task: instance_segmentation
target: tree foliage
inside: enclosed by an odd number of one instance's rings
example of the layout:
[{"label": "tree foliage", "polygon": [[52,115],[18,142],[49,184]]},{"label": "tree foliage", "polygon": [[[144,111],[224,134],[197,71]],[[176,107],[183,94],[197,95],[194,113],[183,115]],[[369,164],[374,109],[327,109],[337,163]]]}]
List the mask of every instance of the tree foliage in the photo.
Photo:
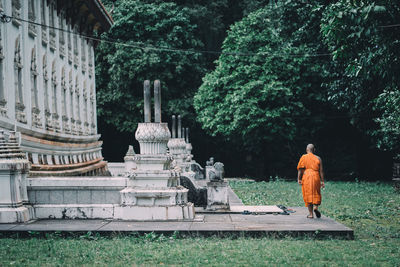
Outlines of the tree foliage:
[{"label": "tree foliage", "polygon": [[143,81],[147,79],[152,81],[159,78],[162,82],[163,104],[163,113],[167,114],[190,111],[192,95],[205,71],[204,62],[199,54],[167,49],[171,47],[179,49],[202,49],[203,43],[195,36],[196,26],[192,24],[187,14],[188,10],[170,2],[153,4],[134,0],[127,0],[119,3],[116,7],[113,15],[114,24],[108,33],[103,38],[107,40],[118,40],[119,43],[102,42],[97,49],[97,81],[99,89],[97,94],[98,108],[98,115],[107,123],[113,125],[121,131],[134,132],[138,122],[142,121],[143,93]]},{"label": "tree foliage", "polygon": [[[212,135],[222,135],[228,138],[236,137],[246,144],[246,148],[252,151],[264,149],[265,145],[278,141],[285,142],[294,140],[301,130],[298,125],[302,124],[309,125],[308,120],[303,119],[319,109],[318,107],[324,100],[320,87],[323,72],[320,64],[323,60],[309,57],[323,48],[318,45],[318,28],[305,32],[306,26],[322,14],[319,10],[312,10],[315,6],[308,4],[292,3],[279,6],[271,5],[251,13],[241,21],[232,26],[223,44],[223,53],[216,63],[216,70],[206,75],[194,99],[194,104],[198,114],[198,118],[204,129]],[[292,19],[292,27],[286,26],[286,19],[290,15]],[[317,127],[315,123],[312,129],[316,131]],[[319,121],[317,116],[314,120]]]},{"label": "tree foliage", "polygon": [[332,63],[331,82],[326,84],[331,101],[339,108],[347,112],[353,117],[352,123],[360,129],[368,133],[377,147],[381,149],[396,151],[400,149],[400,138],[399,110],[400,60],[400,33],[398,28],[390,26],[400,22],[400,5],[398,1],[358,1],[342,0],[327,6],[321,24],[321,31],[324,42],[333,54]]}]

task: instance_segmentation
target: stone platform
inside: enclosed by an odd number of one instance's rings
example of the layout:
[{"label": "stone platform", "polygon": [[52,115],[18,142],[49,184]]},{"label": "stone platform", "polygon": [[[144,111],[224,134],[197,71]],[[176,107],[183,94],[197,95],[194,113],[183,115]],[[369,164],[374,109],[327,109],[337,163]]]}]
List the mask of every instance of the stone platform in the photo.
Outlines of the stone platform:
[{"label": "stone platform", "polygon": [[271,214],[257,215],[251,214],[247,215],[241,214],[228,214],[196,213],[196,218],[192,221],[154,221],[150,222],[106,220],[41,220],[35,221],[25,224],[0,224],[0,232],[15,233],[19,233],[31,231],[40,232],[98,232],[103,234],[136,232],[143,233],[151,232],[168,234],[177,231],[182,234],[193,235],[225,235],[254,236],[308,236],[315,237],[326,236],[337,238],[353,239],[354,235],[353,230],[323,215],[320,219],[306,219],[307,209],[303,207],[292,208],[294,212],[289,215]]}]

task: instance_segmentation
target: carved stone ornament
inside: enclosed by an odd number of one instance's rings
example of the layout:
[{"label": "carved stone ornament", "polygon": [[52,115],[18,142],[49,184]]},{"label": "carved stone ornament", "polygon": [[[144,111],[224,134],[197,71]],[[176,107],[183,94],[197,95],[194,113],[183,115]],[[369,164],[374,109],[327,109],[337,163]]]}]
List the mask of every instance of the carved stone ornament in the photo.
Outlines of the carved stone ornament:
[{"label": "carved stone ornament", "polygon": [[12,22],[15,26],[19,27],[21,25],[21,21],[19,20],[21,17],[21,4],[20,0],[12,0],[12,18],[13,16]]},{"label": "carved stone ornament", "polygon": [[[36,21],[35,3],[36,2],[35,0],[29,0],[28,3],[28,17],[29,21],[37,22]],[[35,24],[31,23],[29,23],[28,26],[28,34],[33,38],[35,38],[37,35],[37,28]]]},{"label": "carved stone ornament", "polygon": [[171,134],[168,128],[168,123],[139,123],[135,135],[136,140],[140,143],[140,154],[165,154],[167,151],[167,143],[170,138]]}]

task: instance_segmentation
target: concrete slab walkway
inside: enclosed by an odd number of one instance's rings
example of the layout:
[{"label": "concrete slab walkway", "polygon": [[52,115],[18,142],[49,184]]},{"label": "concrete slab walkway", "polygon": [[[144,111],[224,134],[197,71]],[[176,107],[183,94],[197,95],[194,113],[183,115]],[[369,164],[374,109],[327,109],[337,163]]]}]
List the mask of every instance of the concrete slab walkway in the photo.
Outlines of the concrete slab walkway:
[{"label": "concrete slab walkway", "polygon": [[342,238],[352,239],[354,235],[353,230],[323,215],[320,219],[306,219],[307,209],[303,207],[292,208],[296,212],[289,215],[278,215],[270,214],[260,215],[228,214],[230,213],[218,214],[207,213],[201,214],[197,213],[194,221],[154,221],[150,222],[106,220],[41,220],[35,221],[25,224],[0,224],[0,232],[26,232],[30,231],[45,232],[85,232],[90,231],[94,232],[109,233],[117,232],[121,233],[134,232],[144,233],[148,232],[165,233],[172,233],[176,231],[186,234],[195,235],[220,235],[225,234],[232,235],[251,235],[260,236],[264,235],[279,236],[328,236]]}]

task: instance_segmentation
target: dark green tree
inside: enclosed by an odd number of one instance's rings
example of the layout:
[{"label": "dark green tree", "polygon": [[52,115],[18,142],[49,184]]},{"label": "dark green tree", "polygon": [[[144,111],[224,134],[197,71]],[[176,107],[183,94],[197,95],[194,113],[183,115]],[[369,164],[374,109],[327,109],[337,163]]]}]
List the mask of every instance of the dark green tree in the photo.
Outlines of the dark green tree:
[{"label": "dark green tree", "polygon": [[[203,43],[195,36],[196,26],[191,24],[187,9],[182,8],[171,2],[154,4],[133,0],[119,1],[113,13],[114,24],[108,33],[104,34],[103,39],[108,40],[118,41],[118,44],[106,42],[101,42],[97,49],[97,81],[98,91],[97,95],[98,115],[103,122],[115,126],[119,131],[134,132],[138,122],[142,121],[143,89],[143,81],[147,79],[152,80],[161,79],[163,91],[163,114],[181,113],[186,112],[189,116],[192,104],[192,97],[205,71],[204,61],[199,54],[186,51],[188,49],[202,49]],[[171,47],[183,50],[170,50]]]},{"label": "dark green tree", "polygon": [[[330,59],[325,56],[319,32],[319,27],[309,27],[319,23],[323,9],[321,5],[287,1],[278,5],[269,5],[252,13],[232,26],[223,44],[223,53],[218,60],[214,71],[206,75],[194,99],[194,103],[199,121],[207,132],[214,136],[222,136],[234,142],[243,144],[243,148],[263,162],[276,158],[274,151],[287,152],[292,145],[311,136],[323,126],[323,115],[328,113],[330,108],[326,102],[325,93],[320,87],[325,74],[321,65]],[[286,21],[289,16],[290,24]]]},{"label": "dark green tree", "polygon": [[398,24],[400,20],[400,5],[398,1],[358,1],[342,0],[328,6],[325,11],[321,24],[321,31],[324,41],[333,55],[332,59],[331,82],[325,84],[329,91],[330,100],[339,108],[351,116],[353,125],[369,135],[374,145],[380,149],[399,152],[400,147],[399,98],[400,72],[400,31],[398,26],[392,27],[393,24]]}]

